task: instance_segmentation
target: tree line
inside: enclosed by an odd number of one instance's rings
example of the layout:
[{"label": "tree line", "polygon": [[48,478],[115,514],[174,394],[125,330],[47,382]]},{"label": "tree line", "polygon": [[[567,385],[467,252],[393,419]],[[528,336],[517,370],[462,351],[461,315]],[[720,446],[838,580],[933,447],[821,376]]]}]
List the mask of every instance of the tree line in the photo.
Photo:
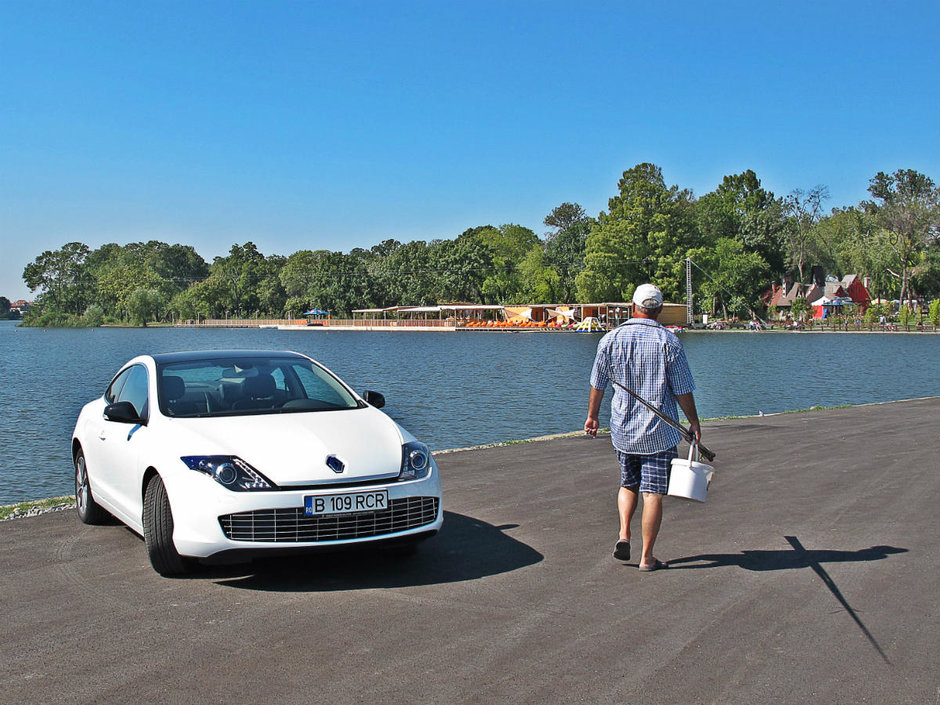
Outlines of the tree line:
[{"label": "tree line", "polygon": [[296,316],[315,306],[346,317],[355,309],[461,302],[485,304],[554,303],[629,301],[636,284],[649,280],[661,287],[668,301],[685,299],[685,259],[692,258],[697,311],[737,316],[762,311],[765,291],[786,277],[804,283],[813,264],[838,278],[850,273],[871,277],[873,296],[905,300],[940,297],[940,191],[930,177],[910,169],[878,174],[869,181],[870,199],[826,211],[828,188],[796,189],[782,198],[763,188],[754,171],[726,176],[715,190],[696,199],[690,190],[666,185],[660,167],[645,162],[625,171],[606,209],[593,218],[577,203],[563,202],[544,218],[542,235],[520,224],[474,226],[453,238],[402,243],[394,239],[351,251],[301,250],[287,256],[261,253],[252,242],[233,245],[227,254],[208,263],[191,246],[159,242],[108,244],[94,250],[76,241],[43,253],[24,268],[23,280],[39,297],[25,320],[32,325],[98,325],[109,322],[145,323],[173,319]]}]

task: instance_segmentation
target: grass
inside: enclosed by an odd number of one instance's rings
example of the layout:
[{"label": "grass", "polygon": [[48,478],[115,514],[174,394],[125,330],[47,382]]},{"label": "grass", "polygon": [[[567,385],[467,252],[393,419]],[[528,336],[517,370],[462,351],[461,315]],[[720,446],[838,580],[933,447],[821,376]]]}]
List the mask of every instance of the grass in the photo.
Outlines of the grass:
[{"label": "grass", "polygon": [[25,515],[33,508],[47,509],[61,505],[74,505],[74,496],[69,495],[33,501],[26,501],[15,504],[0,506],[0,521],[10,518]]}]

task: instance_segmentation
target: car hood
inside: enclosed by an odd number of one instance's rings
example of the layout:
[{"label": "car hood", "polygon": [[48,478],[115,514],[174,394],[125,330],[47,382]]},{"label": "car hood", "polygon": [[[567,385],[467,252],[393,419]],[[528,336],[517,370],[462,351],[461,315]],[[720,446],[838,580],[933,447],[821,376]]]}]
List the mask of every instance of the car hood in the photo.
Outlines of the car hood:
[{"label": "car hood", "polygon": [[[168,420],[174,434],[181,432],[174,443],[180,450],[180,455],[236,455],[279,486],[320,484],[396,477],[400,472],[402,456],[402,435],[396,423],[373,407],[337,411],[300,412],[211,418],[177,419]],[[345,466],[342,473],[336,473],[325,464],[329,455],[335,455]]]}]

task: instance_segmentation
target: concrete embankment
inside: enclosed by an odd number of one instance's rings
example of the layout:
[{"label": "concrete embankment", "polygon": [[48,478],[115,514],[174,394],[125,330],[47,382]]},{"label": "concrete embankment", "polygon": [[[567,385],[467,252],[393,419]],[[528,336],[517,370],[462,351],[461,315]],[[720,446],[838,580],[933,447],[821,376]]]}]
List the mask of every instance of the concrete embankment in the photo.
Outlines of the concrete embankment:
[{"label": "concrete embankment", "polygon": [[204,570],[189,580],[165,580],[151,570],[141,540],[121,526],[85,527],[70,511],[0,523],[0,577],[4,630],[0,646],[0,702],[205,702],[666,703],[935,703],[940,685],[937,595],[940,591],[937,451],[940,447],[940,398],[899,403],[714,422],[705,426],[706,444],[718,453],[715,479],[706,505],[667,499],[658,556],[672,564],[668,570],[645,574],[610,557],[616,535],[616,462],[607,439],[568,438],[448,454],[439,457],[445,486],[446,527],[412,559],[402,562],[371,554],[337,555]]}]

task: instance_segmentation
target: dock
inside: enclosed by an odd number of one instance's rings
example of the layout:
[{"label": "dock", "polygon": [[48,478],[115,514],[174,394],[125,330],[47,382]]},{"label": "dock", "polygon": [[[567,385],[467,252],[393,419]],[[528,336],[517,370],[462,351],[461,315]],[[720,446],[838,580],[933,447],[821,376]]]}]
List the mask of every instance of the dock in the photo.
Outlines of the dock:
[{"label": "dock", "polygon": [[714,482],[704,505],[667,497],[656,555],[671,567],[652,573],[638,572],[639,516],[629,564],[615,561],[617,466],[609,438],[570,437],[437,454],[444,485],[445,522],[442,532],[404,561],[373,552],[272,560],[242,566],[207,568],[188,579],[162,579],[150,568],[142,540],[121,525],[88,527],[70,511],[0,523],[0,590],[4,623],[0,649],[0,703],[123,703],[209,702],[268,703],[640,703],[645,704],[936,703],[940,686],[940,523],[937,518],[940,398],[707,422],[702,440],[717,453]]}]

